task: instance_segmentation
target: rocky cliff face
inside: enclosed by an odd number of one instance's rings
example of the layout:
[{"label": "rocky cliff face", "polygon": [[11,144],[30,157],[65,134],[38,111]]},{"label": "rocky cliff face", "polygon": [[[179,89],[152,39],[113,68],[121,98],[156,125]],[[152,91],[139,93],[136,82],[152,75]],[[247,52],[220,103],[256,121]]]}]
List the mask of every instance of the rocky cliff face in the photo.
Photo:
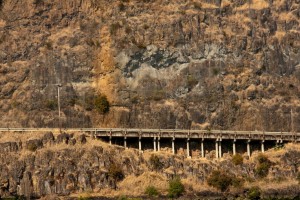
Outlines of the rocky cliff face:
[{"label": "rocky cliff face", "polygon": [[[1,134],[0,139],[0,197],[17,196],[22,197],[52,199],[49,197],[61,196],[61,198],[68,196],[74,197],[87,195],[94,196],[116,197],[124,195],[133,196],[144,196],[145,188],[152,185],[156,187],[162,195],[167,195],[168,181],[176,176],[180,178],[185,186],[186,195],[192,195],[191,199],[198,197],[214,197],[222,198],[232,196],[240,196],[244,199],[249,189],[254,186],[260,186],[262,197],[268,198],[275,197],[287,197],[292,198],[300,194],[300,186],[296,179],[299,168],[300,152],[299,145],[289,144],[283,149],[275,150],[270,150],[265,154],[270,161],[270,169],[265,172],[267,176],[262,179],[258,173],[258,153],[254,152],[250,160],[244,155],[244,161],[236,165],[229,154],[224,154],[224,158],[218,161],[212,159],[214,152],[206,155],[206,159],[188,159],[179,152],[176,156],[169,153],[167,147],[157,154],[146,150],[142,155],[135,149],[126,149],[116,146],[111,146],[98,140],[94,140],[80,133],[43,133],[19,134],[10,132]],[[223,193],[207,185],[207,180],[214,170],[221,170],[227,174],[239,180]]]},{"label": "rocky cliff face", "polygon": [[[88,127],[92,126],[115,127],[182,128],[199,128],[283,131],[299,130],[299,121],[300,37],[299,32],[300,2],[296,0],[254,0],[250,1],[242,0],[187,1],[129,0],[116,1],[90,0],[54,1],[34,0],[26,1],[0,0],[0,101],[1,127],[13,126],[34,127],[57,127],[57,83],[62,83],[61,96],[63,127]],[[111,104],[110,113],[101,116],[94,108],[93,99],[101,93],[107,96]]]}]

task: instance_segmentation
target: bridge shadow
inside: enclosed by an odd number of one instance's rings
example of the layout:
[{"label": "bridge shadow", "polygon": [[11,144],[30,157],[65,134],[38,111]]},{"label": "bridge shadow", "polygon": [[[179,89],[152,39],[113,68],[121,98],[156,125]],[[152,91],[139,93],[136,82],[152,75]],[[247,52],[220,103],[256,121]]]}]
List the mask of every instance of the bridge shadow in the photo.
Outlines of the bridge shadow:
[{"label": "bridge shadow", "polygon": [[[189,141],[190,155],[194,158],[201,158],[201,143],[202,139],[190,139]],[[183,138],[176,138],[174,144],[175,150],[175,154],[180,155],[187,156],[187,139]],[[203,145],[204,143],[204,156],[208,158],[209,157],[215,157],[215,145],[216,139],[205,139]],[[233,140],[225,139],[221,140],[222,152],[222,157],[225,154],[233,155]],[[172,138],[160,138],[160,147],[162,151],[166,151],[172,154]],[[154,142],[153,138],[141,138],[142,151],[154,151]],[[236,153],[242,154],[247,154],[247,144],[248,140],[237,140],[235,144],[236,144]],[[250,151],[252,155],[256,151],[261,152],[261,140],[250,140]],[[127,146],[129,148],[139,149],[139,138],[128,137],[126,140]],[[112,144],[124,147],[124,137],[112,137],[111,142]],[[276,147],[276,141],[268,140],[264,142],[264,147],[265,151]],[[108,144],[109,142],[109,137],[97,137]],[[158,149],[158,142],[156,139],[156,149]]]}]

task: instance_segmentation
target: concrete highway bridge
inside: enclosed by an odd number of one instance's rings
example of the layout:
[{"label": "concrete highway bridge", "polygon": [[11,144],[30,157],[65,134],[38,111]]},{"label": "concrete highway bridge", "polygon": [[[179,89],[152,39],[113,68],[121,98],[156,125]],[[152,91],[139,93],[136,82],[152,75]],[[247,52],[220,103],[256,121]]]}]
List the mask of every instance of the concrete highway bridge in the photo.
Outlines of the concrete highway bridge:
[{"label": "concrete highway bridge", "polygon": [[199,149],[201,153],[201,157],[205,157],[205,141],[213,141],[215,148],[216,158],[222,157],[222,143],[226,141],[228,145],[228,141],[231,145],[231,151],[234,156],[237,153],[236,144],[242,140],[246,147],[247,155],[251,157],[251,144],[259,143],[261,152],[265,152],[265,142],[270,141],[274,142],[276,144],[281,144],[285,142],[300,142],[300,134],[295,132],[282,132],[248,131],[213,130],[191,130],[169,129],[137,129],[115,128],[68,128],[64,129],[54,128],[0,128],[0,132],[50,132],[83,132],[94,138],[98,138],[106,140],[111,144],[114,139],[122,140],[123,147],[127,148],[127,140],[131,139],[135,139],[136,143],[138,143],[138,148],[141,153],[143,151],[142,142],[152,140],[153,144],[152,148],[155,151],[160,151],[161,147],[161,141],[166,140],[170,141],[170,145],[172,148],[172,153],[175,154],[175,145],[177,140],[184,141],[186,144],[185,149],[187,157],[190,157],[190,141],[199,142]]}]

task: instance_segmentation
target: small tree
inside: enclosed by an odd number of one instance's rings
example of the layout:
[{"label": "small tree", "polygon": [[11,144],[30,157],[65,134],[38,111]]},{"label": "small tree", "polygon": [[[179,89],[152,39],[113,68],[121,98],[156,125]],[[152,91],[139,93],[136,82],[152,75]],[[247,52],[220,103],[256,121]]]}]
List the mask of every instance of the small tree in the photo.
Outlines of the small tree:
[{"label": "small tree", "polygon": [[108,172],[108,176],[113,179],[113,180],[118,181],[122,180],[124,178],[124,174],[122,169],[121,166],[114,163],[112,163],[109,167]]},{"label": "small tree", "polygon": [[254,187],[250,188],[247,194],[248,198],[248,199],[252,200],[256,200],[260,199],[261,191],[259,187]]},{"label": "small tree", "polygon": [[208,185],[209,185],[218,189],[223,192],[227,190],[230,185],[232,185],[232,178],[225,173],[218,170],[216,170],[211,173],[212,174],[208,177],[207,181]]},{"label": "small tree", "polygon": [[153,153],[150,157],[149,161],[151,166],[152,170],[158,171],[162,169],[163,167],[163,163],[162,163],[157,155],[153,155]]},{"label": "small tree", "polygon": [[242,155],[238,154],[237,154],[232,157],[232,161],[234,165],[242,165],[243,163],[243,159]]},{"label": "small tree", "polygon": [[181,182],[181,180],[177,177],[174,179],[169,181],[168,197],[169,196],[171,198],[176,198],[180,196],[184,193],[184,186]]},{"label": "small tree", "polygon": [[96,97],[95,100],[94,105],[95,103],[95,107],[100,114],[107,114],[105,113],[109,112],[110,108],[110,104],[105,95],[100,95]]},{"label": "small tree", "polygon": [[255,169],[255,173],[258,177],[263,178],[267,176],[272,163],[265,155],[261,154],[259,154],[256,159],[258,163],[257,164],[257,165]]},{"label": "small tree", "polygon": [[145,191],[145,195],[146,194],[150,197],[158,196],[159,194],[158,190],[153,186],[148,186]]}]

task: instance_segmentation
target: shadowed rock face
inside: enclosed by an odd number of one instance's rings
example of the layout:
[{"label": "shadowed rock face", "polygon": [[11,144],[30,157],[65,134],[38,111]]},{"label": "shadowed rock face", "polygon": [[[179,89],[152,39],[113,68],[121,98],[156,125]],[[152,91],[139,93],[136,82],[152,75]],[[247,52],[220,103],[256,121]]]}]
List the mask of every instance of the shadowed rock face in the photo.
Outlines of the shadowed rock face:
[{"label": "shadowed rock face", "polygon": [[[50,2],[44,1],[16,2],[12,0],[1,1],[0,22],[0,99],[1,127],[54,127],[58,127],[57,106],[57,82],[63,85],[60,92],[62,112],[62,124],[66,127],[89,127],[93,126],[112,127],[185,128],[201,128],[282,131],[299,130],[299,85],[300,71],[299,1],[268,1],[264,0],[246,1],[204,1],[197,2],[176,0],[172,1],[106,1],[96,0],[84,2],[77,0],[65,2],[55,0]],[[94,98],[100,93],[105,94],[111,103],[110,112],[104,116],[99,114],[93,106]]]}]

